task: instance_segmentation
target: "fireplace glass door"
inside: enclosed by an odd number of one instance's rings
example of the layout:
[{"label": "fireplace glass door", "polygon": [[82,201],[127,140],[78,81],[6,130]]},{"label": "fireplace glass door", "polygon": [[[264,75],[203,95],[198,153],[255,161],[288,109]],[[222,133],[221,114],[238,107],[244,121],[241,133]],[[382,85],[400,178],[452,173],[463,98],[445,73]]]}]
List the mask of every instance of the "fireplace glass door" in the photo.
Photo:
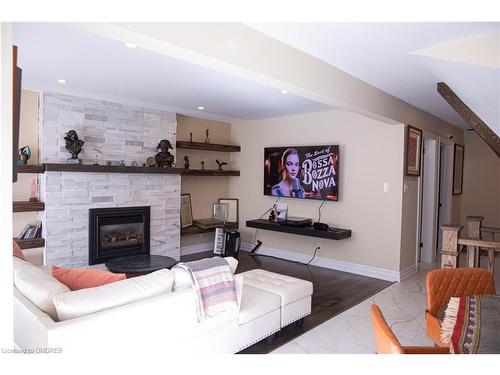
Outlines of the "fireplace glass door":
[{"label": "fireplace glass door", "polygon": [[103,263],[110,259],[120,256],[144,254],[149,254],[150,216],[150,206],[143,206],[139,207],[109,208],[89,210],[89,264]]}]

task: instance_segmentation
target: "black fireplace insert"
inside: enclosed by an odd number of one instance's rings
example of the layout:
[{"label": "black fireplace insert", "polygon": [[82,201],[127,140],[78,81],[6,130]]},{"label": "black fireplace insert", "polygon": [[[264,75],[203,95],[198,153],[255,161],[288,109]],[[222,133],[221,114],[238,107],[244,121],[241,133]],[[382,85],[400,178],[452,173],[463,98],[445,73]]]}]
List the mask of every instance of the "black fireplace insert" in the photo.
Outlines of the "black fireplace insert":
[{"label": "black fireplace insert", "polygon": [[140,206],[136,207],[106,208],[89,209],[89,265],[103,263],[115,257],[133,255],[146,254],[150,253],[150,206]]}]

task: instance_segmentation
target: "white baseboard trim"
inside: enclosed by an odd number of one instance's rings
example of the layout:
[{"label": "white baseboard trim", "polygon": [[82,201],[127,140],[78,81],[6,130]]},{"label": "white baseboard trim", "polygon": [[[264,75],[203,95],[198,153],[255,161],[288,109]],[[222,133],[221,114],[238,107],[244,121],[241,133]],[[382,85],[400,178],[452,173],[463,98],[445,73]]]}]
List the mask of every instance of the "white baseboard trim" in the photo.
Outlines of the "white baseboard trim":
[{"label": "white baseboard trim", "polygon": [[188,255],[213,250],[213,242],[205,242],[207,243],[203,243],[195,245],[185,246],[181,246],[180,251],[180,255]]},{"label": "white baseboard trim", "polygon": [[401,281],[409,277],[417,272],[417,265],[415,264],[400,271],[400,277],[399,281]]},{"label": "white baseboard trim", "polygon": [[[348,262],[336,260],[319,256],[317,256],[311,263],[311,265],[342,271],[365,276],[393,282],[398,282],[416,272],[416,266],[409,267],[401,272],[375,267]],[[297,253],[291,251],[261,246],[256,252],[265,255],[269,255],[293,261],[298,261],[306,264],[311,259],[312,255],[308,255]],[[255,245],[247,243],[242,243],[240,250],[246,251],[250,251]]]}]

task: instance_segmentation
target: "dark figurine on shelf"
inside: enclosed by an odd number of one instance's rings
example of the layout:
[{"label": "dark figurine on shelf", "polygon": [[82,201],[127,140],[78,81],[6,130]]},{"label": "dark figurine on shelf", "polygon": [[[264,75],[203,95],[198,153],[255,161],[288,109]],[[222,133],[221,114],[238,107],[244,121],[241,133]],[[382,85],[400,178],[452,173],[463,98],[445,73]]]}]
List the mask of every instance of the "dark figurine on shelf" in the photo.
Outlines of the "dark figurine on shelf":
[{"label": "dark figurine on shelf", "polygon": [[184,156],[184,168],[185,170],[189,170],[189,158],[188,156]]},{"label": "dark figurine on shelf", "polygon": [[17,164],[20,165],[27,165],[27,161],[31,158],[31,150],[29,146],[25,146],[18,150],[18,159]]},{"label": "dark figurine on shelf", "polygon": [[223,166],[229,164],[226,162],[220,162],[220,161],[216,159],[216,163],[218,164],[218,170],[220,171],[224,170],[222,168]]},{"label": "dark figurine on shelf", "polygon": [[206,129],[205,134],[206,134],[205,143],[209,143],[210,142],[209,137],[209,129]]},{"label": "dark figurine on shelf", "polygon": [[158,167],[168,167],[170,168],[174,162],[174,156],[167,150],[172,149],[173,149],[169,141],[164,139],[162,140],[161,140],[157,147],[160,151],[160,152],[155,155],[155,160]]},{"label": "dark figurine on shelf", "polygon": [[201,166],[202,170],[206,169],[203,167],[205,167],[205,163],[203,157],[201,161]]},{"label": "dark figurine on shelf", "polygon": [[98,156],[97,154],[96,157],[93,163],[93,165],[98,166],[99,165]]},{"label": "dark figurine on shelf", "polygon": [[191,144],[193,141],[192,136],[192,132],[190,132],[190,140]]},{"label": "dark figurine on shelf", "polygon": [[79,139],[77,134],[75,130],[69,130],[64,137],[66,144],[65,148],[71,153],[72,157],[67,159],[67,163],[74,164],[81,164],[81,160],[78,159],[78,155],[82,150],[82,146],[84,145],[84,141]]},{"label": "dark figurine on shelf", "polygon": [[277,222],[278,216],[279,215],[276,207],[275,207],[271,209],[270,214],[268,220],[272,222]]}]

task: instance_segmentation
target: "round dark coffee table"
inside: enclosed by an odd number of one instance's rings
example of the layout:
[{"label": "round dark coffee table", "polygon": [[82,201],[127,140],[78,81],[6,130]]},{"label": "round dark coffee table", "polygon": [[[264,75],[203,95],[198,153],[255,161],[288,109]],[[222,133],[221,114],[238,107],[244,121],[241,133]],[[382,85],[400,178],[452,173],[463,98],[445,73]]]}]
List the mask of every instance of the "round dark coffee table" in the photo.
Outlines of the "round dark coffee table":
[{"label": "round dark coffee table", "polygon": [[117,273],[123,273],[127,274],[127,277],[146,274],[162,269],[167,268],[169,269],[174,266],[177,262],[174,258],[158,255],[134,255],[130,256],[126,256],[114,258],[106,262],[105,265],[110,272]]}]

